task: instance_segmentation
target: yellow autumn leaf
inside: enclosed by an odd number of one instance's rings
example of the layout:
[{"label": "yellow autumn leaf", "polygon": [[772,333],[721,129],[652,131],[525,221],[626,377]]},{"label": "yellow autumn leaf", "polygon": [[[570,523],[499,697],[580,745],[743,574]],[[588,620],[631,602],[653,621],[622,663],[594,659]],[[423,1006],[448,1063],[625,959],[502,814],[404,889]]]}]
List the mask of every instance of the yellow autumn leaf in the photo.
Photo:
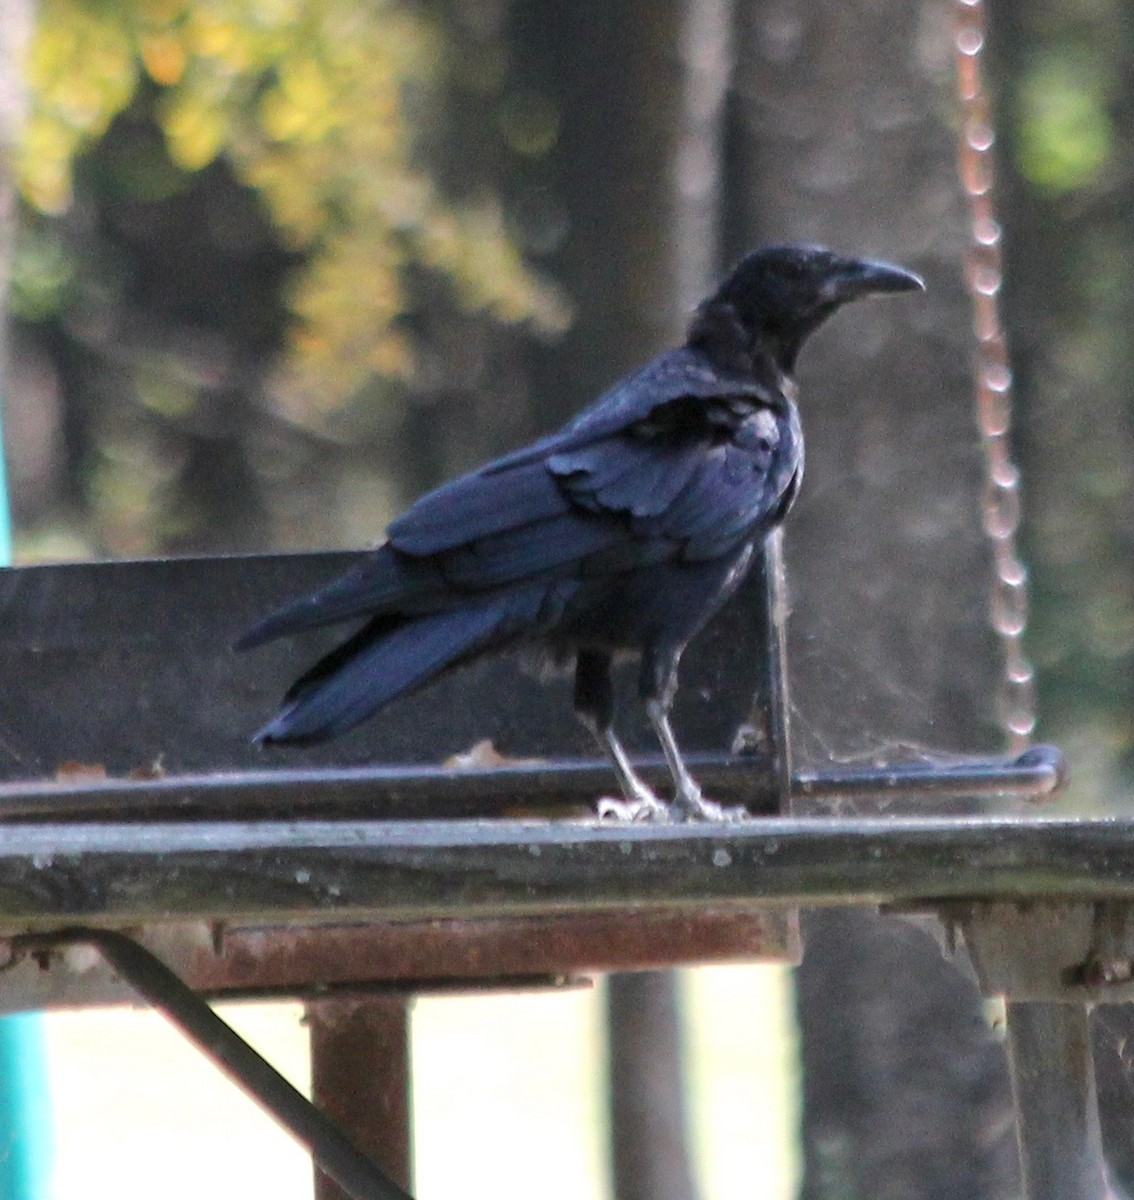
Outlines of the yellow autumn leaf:
[{"label": "yellow autumn leaf", "polygon": [[159,33],[145,34],[141,37],[139,49],[142,60],[148,74],[158,84],[164,86],[173,86],[181,80],[187,61],[187,52],[182,38],[176,33],[165,31]]}]

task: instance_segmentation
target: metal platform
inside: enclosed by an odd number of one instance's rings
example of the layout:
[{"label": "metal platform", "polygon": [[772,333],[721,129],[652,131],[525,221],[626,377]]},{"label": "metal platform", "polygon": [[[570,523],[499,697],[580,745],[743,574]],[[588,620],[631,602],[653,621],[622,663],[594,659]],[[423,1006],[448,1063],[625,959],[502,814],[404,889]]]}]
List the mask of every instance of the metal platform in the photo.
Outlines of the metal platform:
[{"label": "metal platform", "polygon": [[[1134,956],[1125,918],[1134,894],[1134,821],[1071,821],[1028,815],[915,815],[926,810],[970,813],[991,802],[1016,808],[1053,794],[1065,774],[1058,752],[1041,746],[1021,757],[790,775],[774,567],[766,562],[687,658],[678,720],[695,770],[712,796],[755,813],[751,820],[719,825],[627,826],[596,821],[593,801],[611,782],[570,717],[566,686],[545,688],[509,658],[449,678],[330,748],[265,756],[246,741],[318,639],[238,658],[227,648],[240,629],[280,600],[341,570],[343,556],[314,555],[28,568],[0,571],[0,941],[0,1011],[131,1001],[140,995],[163,1011],[305,1143],[347,1196],[405,1197],[406,1126],[347,1111],[348,1138],[217,1020],[202,997],[297,996],[309,1001],[324,1108],[343,1090],[343,1063],[362,1063],[360,1029],[404,1042],[405,997],[433,990],[571,985],[597,972],[742,959],[796,961],[799,905],[862,904],[937,915],[970,945],[987,989],[1037,1006],[1013,1031],[1019,1061],[1042,1065],[1055,1037],[1070,1050],[1081,1041],[1088,1004],[1131,996]],[[1101,1200],[1102,1174],[1087,1055],[1021,1087],[1020,1103],[1078,1119],[1023,1121],[1030,1200]],[[490,769],[463,769],[457,755],[489,737],[508,755],[489,754]],[[382,1089],[405,1097],[405,1054],[389,1056]],[[826,815],[852,804],[889,814],[851,819]],[[648,729],[631,721],[630,745],[653,752]],[[346,1003],[362,1022],[340,1024]]]}]

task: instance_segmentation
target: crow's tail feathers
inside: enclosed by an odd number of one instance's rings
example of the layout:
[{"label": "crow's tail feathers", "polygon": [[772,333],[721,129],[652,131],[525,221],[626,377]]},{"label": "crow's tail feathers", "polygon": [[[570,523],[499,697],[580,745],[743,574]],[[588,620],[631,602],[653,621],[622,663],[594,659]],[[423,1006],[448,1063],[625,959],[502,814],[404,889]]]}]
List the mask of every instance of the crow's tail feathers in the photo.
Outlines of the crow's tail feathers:
[{"label": "crow's tail feathers", "polygon": [[250,649],[285,635],[363,617],[398,611],[437,587],[436,570],[429,565],[399,554],[387,543],[367,555],[348,571],[317,591],[293,601],[270,615],[240,636],[234,644],[236,650]]},{"label": "crow's tail feathers", "polygon": [[410,618],[399,616],[378,617],[317,663],[289,689],[279,713],[253,737],[254,742],[303,744],[321,741],[351,729],[397,697],[409,693],[451,667],[485,651],[504,647],[531,629],[537,619],[543,596],[531,590],[498,598],[481,606]]}]

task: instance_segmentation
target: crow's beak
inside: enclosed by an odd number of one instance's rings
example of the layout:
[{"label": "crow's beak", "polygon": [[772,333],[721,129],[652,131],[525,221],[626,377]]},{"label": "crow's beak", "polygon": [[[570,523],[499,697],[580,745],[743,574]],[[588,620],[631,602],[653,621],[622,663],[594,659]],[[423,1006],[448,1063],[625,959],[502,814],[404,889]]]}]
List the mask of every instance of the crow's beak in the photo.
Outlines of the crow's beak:
[{"label": "crow's beak", "polygon": [[830,302],[843,303],[868,295],[884,293],[925,290],[925,283],[918,275],[901,267],[886,263],[867,260],[849,259],[840,264],[823,286],[824,298]]}]

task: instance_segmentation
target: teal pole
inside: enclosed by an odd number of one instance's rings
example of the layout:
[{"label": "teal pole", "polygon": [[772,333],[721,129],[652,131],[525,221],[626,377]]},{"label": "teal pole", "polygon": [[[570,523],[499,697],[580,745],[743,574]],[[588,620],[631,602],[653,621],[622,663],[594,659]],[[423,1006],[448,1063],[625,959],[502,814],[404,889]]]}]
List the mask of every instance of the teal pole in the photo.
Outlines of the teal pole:
[{"label": "teal pole", "polygon": [[[52,1124],[47,1072],[45,1027],[41,1014],[31,1013],[0,1017],[0,1200],[46,1200],[50,1188]],[[2,429],[0,425],[0,568],[12,564],[12,538]]]},{"label": "teal pole", "polygon": [[44,1020],[38,1012],[0,1017],[0,1200],[47,1200],[51,1161],[51,1110],[47,1076]]}]

